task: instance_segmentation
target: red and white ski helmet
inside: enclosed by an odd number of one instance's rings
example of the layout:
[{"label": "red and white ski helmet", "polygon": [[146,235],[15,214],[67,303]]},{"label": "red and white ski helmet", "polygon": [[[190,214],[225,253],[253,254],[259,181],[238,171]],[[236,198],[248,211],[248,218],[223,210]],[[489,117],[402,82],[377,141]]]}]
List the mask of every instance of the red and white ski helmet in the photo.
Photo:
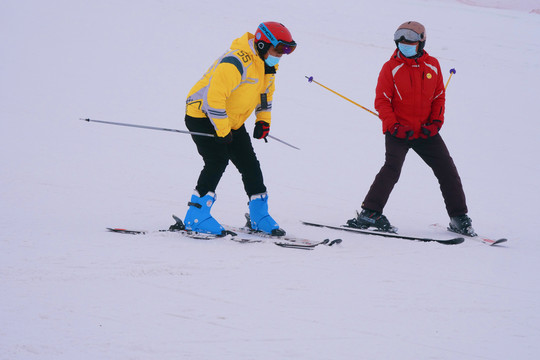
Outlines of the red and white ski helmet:
[{"label": "red and white ski helmet", "polygon": [[289,54],[293,52],[298,44],[294,41],[290,32],[283,24],[276,22],[263,22],[258,27],[255,33],[255,44],[258,52],[262,56],[267,52],[272,44],[277,51],[284,54]]}]

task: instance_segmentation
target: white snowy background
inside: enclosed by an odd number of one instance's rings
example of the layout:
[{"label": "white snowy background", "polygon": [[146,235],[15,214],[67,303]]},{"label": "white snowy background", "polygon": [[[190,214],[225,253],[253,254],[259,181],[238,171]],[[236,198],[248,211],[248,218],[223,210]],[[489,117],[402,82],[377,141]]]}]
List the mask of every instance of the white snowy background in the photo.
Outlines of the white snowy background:
[{"label": "white snowy background", "polygon": [[[1,0],[0,15],[0,359],[258,359],[540,359],[540,240],[538,236],[539,166],[540,1],[485,0],[299,1],[246,2],[149,0],[126,1],[39,0]],[[299,152],[275,141],[253,141],[269,188],[271,214],[290,234],[318,239],[342,237],[342,245],[306,251],[280,248],[272,244],[240,244],[224,240],[200,241],[169,235],[129,236],[105,232],[107,226],[146,229],[168,228],[173,213],[183,217],[202,164],[188,135],[80,122],[79,117],[183,129],[185,95],[213,61],[226,50],[233,39],[272,19],[286,24],[299,45],[295,53],[280,60],[271,134],[302,148]],[[427,26],[427,51],[439,59],[447,81],[450,68],[457,69],[447,89],[446,122],[442,132],[462,178],[474,227],[481,234],[510,239],[504,246],[490,247],[470,240],[456,246],[388,239],[305,227],[299,220],[312,220],[340,224],[353,216],[383,162],[384,148],[379,119],[315,84],[306,82],[307,75],[372,110],[378,71],[394,50],[393,31],[407,20],[416,20]],[[384,212],[402,232],[445,237],[445,231],[430,230],[429,224],[449,222],[435,177],[412,151]],[[224,224],[242,225],[247,201],[238,172],[231,164],[220,183],[213,215]],[[252,117],[246,125],[252,132]]]}]

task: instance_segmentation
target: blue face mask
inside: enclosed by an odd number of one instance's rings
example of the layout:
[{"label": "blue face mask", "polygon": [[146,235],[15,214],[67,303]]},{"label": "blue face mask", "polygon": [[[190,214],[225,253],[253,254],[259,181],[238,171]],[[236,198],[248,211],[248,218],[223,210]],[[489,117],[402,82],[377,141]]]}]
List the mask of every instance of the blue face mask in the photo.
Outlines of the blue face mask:
[{"label": "blue face mask", "polygon": [[417,45],[406,44],[402,43],[398,43],[398,47],[400,52],[406,57],[409,58],[414,56],[417,54],[417,50],[416,52]]},{"label": "blue face mask", "polygon": [[269,54],[266,60],[265,61],[268,66],[272,67],[278,64],[280,59],[280,57],[276,57]]}]

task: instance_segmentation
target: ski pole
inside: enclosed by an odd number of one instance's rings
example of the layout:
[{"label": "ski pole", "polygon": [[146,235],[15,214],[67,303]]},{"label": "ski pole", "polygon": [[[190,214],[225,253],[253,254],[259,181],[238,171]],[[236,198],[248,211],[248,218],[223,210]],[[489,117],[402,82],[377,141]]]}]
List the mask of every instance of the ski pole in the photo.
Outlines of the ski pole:
[{"label": "ski pole", "polygon": [[453,68],[451,69],[450,70],[450,75],[447,81],[445,87],[445,91],[447,87],[453,74],[457,73],[455,72],[457,71]]},{"label": "ski pole", "polygon": [[295,149],[299,150],[301,149],[288,143],[271,135],[267,135],[267,137],[271,138],[286,145]]},{"label": "ski pole", "polygon": [[132,124],[115,122],[99,120],[92,119],[86,118],[87,119],[80,118],[80,120],[105,124],[109,124],[114,125],[130,127],[147,129],[163,131],[175,132],[188,134],[192,135],[212,137],[216,137],[212,134],[204,133],[187,131],[183,130],[163,128],[149,126]]},{"label": "ski pole", "polygon": [[313,79],[313,76],[307,77],[309,76],[305,76],[308,80],[309,83],[313,82],[322,87],[341,97],[346,100],[365,110],[374,115],[378,117],[379,115],[375,112],[355,102],[348,98],[329,88],[318,82]]},{"label": "ski pole", "polygon": [[[79,120],[90,122],[94,122],[98,123],[114,125],[130,127],[147,129],[163,131],[174,132],[193,135],[197,136],[216,137],[214,134],[212,134],[182,130],[149,126],[115,122],[85,118],[80,118]],[[295,149],[300,150],[299,148],[288,143],[282,140],[270,135],[267,136],[290,147]]]}]

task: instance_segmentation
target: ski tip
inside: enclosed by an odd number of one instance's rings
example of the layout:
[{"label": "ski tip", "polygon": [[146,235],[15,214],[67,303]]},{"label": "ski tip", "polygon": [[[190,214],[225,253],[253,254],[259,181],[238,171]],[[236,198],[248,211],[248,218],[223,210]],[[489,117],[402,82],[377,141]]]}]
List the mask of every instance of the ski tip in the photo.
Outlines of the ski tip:
[{"label": "ski tip", "polygon": [[129,230],[122,228],[106,228],[108,231],[113,232],[125,232],[129,231]]},{"label": "ski tip", "polygon": [[118,233],[135,235],[142,234],[146,234],[146,231],[130,230],[125,229],[121,228],[106,228],[109,232],[113,232]]},{"label": "ski tip", "polygon": [[490,246],[498,245],[502,243],[507,242],[507,239],[505,238],[503,238],[495,240],[486,238],[480,238],[482,242]]},{"label": "ski tip", "polygon": [[331,246],[342,243],[342,239],[335,239],[331,241],[326,245]]}]

